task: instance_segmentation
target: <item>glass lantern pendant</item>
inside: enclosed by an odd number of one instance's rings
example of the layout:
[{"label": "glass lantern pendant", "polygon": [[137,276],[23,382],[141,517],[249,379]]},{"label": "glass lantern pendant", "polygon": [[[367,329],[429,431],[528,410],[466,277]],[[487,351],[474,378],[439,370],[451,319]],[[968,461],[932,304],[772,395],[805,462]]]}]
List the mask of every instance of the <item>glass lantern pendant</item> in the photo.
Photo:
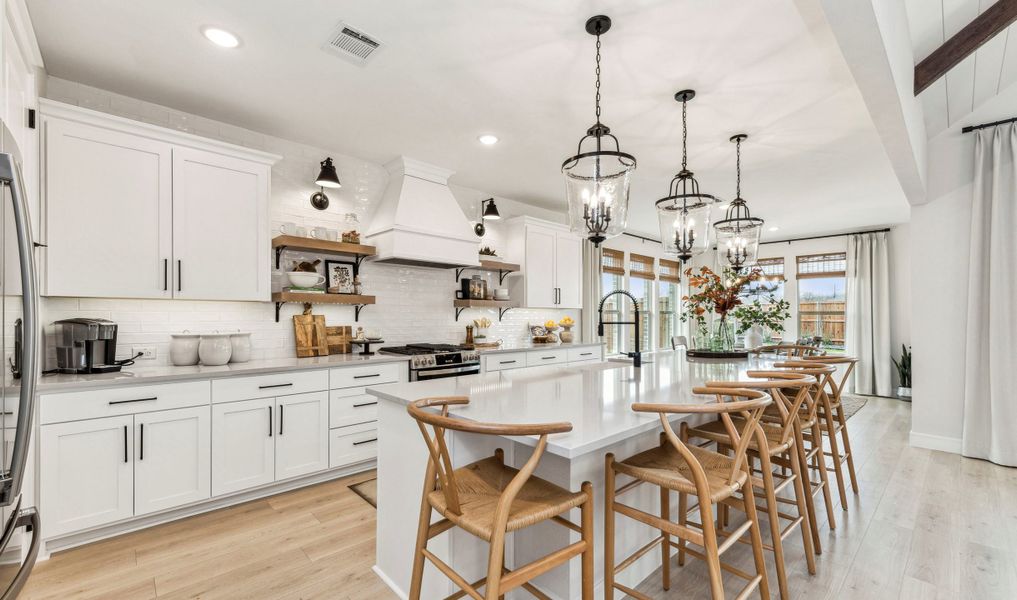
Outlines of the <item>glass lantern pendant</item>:
[{"label": "glass lantern pendant", "polygon": [[695,97],[695,90],[682,90],[675,95],[675,100],[682,102],[682,162],[681,169],[672,180],[669,189],[668,195],[655,203],[658,214],[661,240],[665,253],[679,258],[683,264],[688,262],[692,257],[703,253],[709,248],[710,218],[711,205],[719,201],[716,197],[701,192],[693,173],[687,167],[687,103]]},{"label": "glass lantern pendant", "polygon": [[744,134],[738,134],[729,139],[736,144],[736,196],[726,211],[725,218],[716,223],[718,261],[723,267],[727,267],[738,273],[756,263],[758,255],[758,247],[764,220],[756,217],[752,217],[745,201],[740,195],[740,145],[748,136]]},{"label": "glass lantern pendant", "polygon": [[[586,20],[585,30],[596,37],[596,86],[595,105],[596,123],[588,129],[585,136],[579,142],[576,155],[565,160],[561,167],[565,179],[571,231],[587,237],[596,247],[609,238],[617,236],[624,231],[627,221],[631,174],[636,166],[636,159],[631,155],[621,151],[618,140],[600,120],[601,111],[600,104],[601,42],[599,37],[610,29],[611,21],[607,16],[599,15]],[[588,149],[584,152],[584,144],[588,144]],[[589,149],[589,142],[595,147]],[[614,149],[609,149],[612,141]]]}]

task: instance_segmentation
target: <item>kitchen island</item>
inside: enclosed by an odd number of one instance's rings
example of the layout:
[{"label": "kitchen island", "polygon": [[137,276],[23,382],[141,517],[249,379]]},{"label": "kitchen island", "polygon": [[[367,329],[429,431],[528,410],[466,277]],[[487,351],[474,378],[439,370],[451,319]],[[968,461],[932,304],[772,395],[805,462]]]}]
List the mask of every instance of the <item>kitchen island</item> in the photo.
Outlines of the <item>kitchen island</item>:
[{"label": "kitchen island", "polygon": [[[655,414],[637,414],[629,408],[634,402],[692,404],[710,400],[693,394],[691,389],[708,381],[747,379],[746,370],[772,367],[773,357],[725,361],[711,360],[687,361],[683,351],[658,354],[639,370],[622,361],[496,372],[460,378],[379,386],[368,391],[379,398],[378,512],[376,573],[404,599],[409,588],[412,559],[427,453],[419,429],[404,407],[410,402],[425,397],[468,396],[471,404],[451,408],[450,415],[471,420],[506,424],[568,421],[574,425],[571,432],[550,437],[548,446],[535,475],[574,491],[586,480],[595,488],[596,571],[597,597],[602,597],[603,565],[602,557],[604,457],[609,451],[623,459],[658,444],[659,420]],[[537,438],[484,436],[449,431],[450,449],[456,467],[490,456],[496,448],[504,449],[506,463],[518,467],[528,459]],[[427,547],[472,582],[480,578],[486,570],[487,544],[466,533],[455,529],[432,539]],[[544,523],[511,534],[506,548],[507,566],[520,565],[578,540],[578,534]],[[580,598],[580,563],[576,560],[536,579],[535,584],[554,598]],[[630,519],[618,518],[616,534],[616,556],[624,558],[654,537],[653,530]],[[618,582],[634,587],[659,566],[659,554],[650,552],[622,573]],[[431,566],[426,566],[422,598],[440,598],[456,591],[450,582]],[[626,496],[627,501],[649,512],[659,511],[659,494],[646,485]]]}]

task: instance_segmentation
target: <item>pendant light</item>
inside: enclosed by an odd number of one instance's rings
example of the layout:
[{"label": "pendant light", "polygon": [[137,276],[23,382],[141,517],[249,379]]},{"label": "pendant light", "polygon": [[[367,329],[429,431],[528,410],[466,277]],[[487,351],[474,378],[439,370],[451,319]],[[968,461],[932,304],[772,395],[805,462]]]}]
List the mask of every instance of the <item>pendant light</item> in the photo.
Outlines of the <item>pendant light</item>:
[{"label": "pendant light", "polygon": [[[598,15],[587,20],[585,30],[596,37],[596,47],[595,124],[589,128],[578,144],[577,153],[563,162],[561,168],[565,178],[571,231],[587,237],[596,247],[607,239],[621,234],[626,227],[631,174],[636,166],[636,159],[631,155],[621,151],[618,140],[600,120],[601,110],[600,103],[601,45],[600,36],[610,30],[611,22],[608,16]],[[583,146],[588,140],[594,143],[595,149],[584,151]],[[614,149],[610,150],[606,138],[613,141]]]},{"label": "pendant light", "polygon": [[745,134],[738,134],[731,137],[730,141],[736,144],[736,197],[730,204],[725,214],[725,218],[715,224],[717,243],[718,260],[722,266],[730,267],[736,273],[756,263],[760,236],[764,220],[751,215],[746,202],[741,196],[740,191],[741,170],[740,165],[740,144],[749,137]]},{"label": "pendant light", "polygon": [[340,188],[341,184],[336,171],[332,158],[328,157],[320,163],[320,171],[314,183],[320,187],[318,192],[313,193],[310,199],[312,206],[318,210],[324,210],[328,208],[329,204],[329,198],[324,192],[324,187],[335,188]]},{"label": "pendant light", "polygon": [[709,248],[711,205],[719,201],[716,197],[701,192],[698,181],[687,167],[687,103],[695,97],[695,90],[683,90],[675,94],[675,100],[682,103],[682,160],[681,169],[670,182],[668,195],[655,203],[657,210],[662,244],[665,253],[675,256],[685,265],[693,256],[701,254]]}]

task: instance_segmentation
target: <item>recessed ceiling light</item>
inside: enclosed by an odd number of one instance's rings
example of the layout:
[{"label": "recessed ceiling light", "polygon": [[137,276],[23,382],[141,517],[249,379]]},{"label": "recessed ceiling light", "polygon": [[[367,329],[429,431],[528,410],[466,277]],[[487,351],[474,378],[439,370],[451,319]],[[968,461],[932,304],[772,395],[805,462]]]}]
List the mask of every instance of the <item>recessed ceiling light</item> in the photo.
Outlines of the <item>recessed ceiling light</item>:
[{"label": "recessed ceiling light", "polygon": [[218,46],[225,48],[235,48],[239,46],[240,42],[237,36],[230,32],[216,27],[206,27],[202,29],[203,35],[210,41]]},{"label": "recessed ceiling light", "polygon": [[771,226],[768,230],[771,232],[774,232],[779,230],[779,227],[775,226]]},{"label": "recessed ceiling light", "polygon": [[478,140],[481,144],[490,146],[495,144],[500,140],[497,136],[490,134],[485,134],[478,136]]}]

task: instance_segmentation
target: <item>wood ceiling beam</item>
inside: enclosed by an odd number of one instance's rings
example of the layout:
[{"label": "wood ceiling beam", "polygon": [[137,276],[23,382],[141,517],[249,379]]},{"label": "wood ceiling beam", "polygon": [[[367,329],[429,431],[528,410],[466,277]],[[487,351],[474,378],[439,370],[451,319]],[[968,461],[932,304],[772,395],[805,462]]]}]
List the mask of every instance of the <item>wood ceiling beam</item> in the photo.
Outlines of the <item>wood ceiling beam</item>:
[{"label": "wood ceiling beam", "polygon": [[1017,0],[997,0],[997,1],[917,65],[914,74],[914,92],[916,96],[931,85],[955,66],[1000,32],[1006,28],[1017,19]]}]

